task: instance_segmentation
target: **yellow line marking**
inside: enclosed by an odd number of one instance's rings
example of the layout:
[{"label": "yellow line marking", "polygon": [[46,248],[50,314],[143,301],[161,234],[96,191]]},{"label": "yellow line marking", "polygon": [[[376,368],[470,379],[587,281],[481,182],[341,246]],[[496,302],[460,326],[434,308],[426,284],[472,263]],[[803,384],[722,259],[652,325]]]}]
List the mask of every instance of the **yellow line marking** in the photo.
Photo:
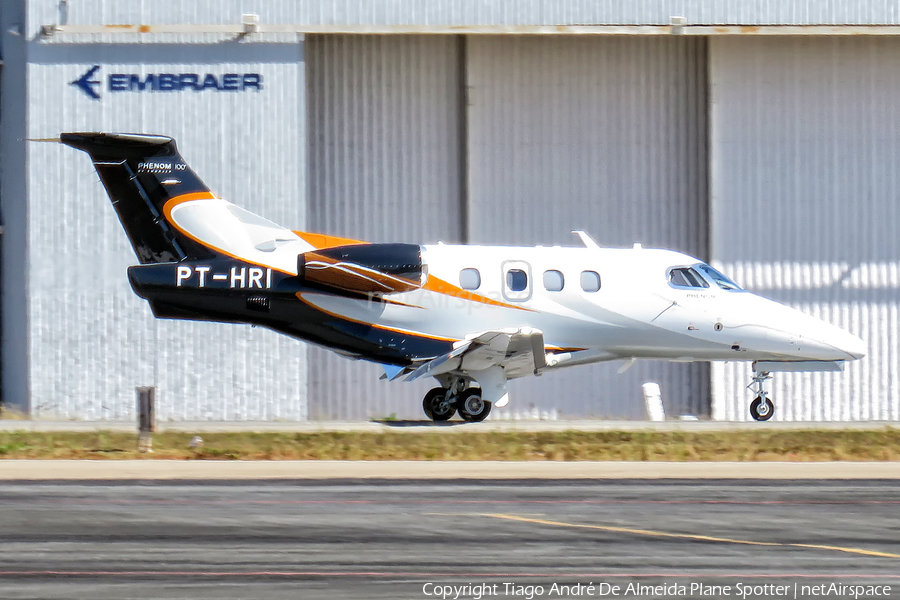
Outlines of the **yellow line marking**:
[{"label": "yellow line marking", "polygon": [[876,551],[861,549],[842,547],[824,545],[808,544],[785,544],[790,546],[803,548],[820,549],[831,550],[879,557],[894,558],[900,558],[900,555]]},{"label": "yellow line marking", "polygon": [[[425,512],[421,514],[424,516],[460,516],[481,517],[486,516],[482,513],[476,512]],[[534,516],[544,516],[546,513],[522,513],[521,516],[533,517]]]},{"label": "yellow line marking", "polygon": [[853,548],[823,545],[791,543],[764,542],[717,537],[692,534],[683,534],[630,528],[596,525],[581,524],[530,518],[515,515],[482,513],[484,517],[562,527],[587,529],[661,537],[687,539],[703,541],[750,545],[792,547],[838,551],[842,552],[889,558],[900,558],[900,555],[890,553]]}]

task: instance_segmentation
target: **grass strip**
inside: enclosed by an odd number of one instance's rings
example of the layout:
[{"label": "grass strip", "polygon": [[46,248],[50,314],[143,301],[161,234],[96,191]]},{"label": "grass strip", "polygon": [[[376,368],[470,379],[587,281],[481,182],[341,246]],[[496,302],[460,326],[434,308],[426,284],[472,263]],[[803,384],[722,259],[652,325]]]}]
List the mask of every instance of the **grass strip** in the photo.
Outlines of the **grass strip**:
[{"label": "grass strip", "polygon": [[885,428],[881,430],[773,430],[721,432],[606,431],[602,432],[563,431],[559,432],[474,432],[470,434],[448,435],[437,432],[324,432],[308,433],[248,432],[204,433],[202,449],[190,449],[191,433],[169,432],[153,434],[153,454],[138,453],[136,434],[115,432],[0,432],[0,459],[48,459],[303,460],[427,460],[462,461],[470,460],[557,461],[900,461],[900,429]]}]

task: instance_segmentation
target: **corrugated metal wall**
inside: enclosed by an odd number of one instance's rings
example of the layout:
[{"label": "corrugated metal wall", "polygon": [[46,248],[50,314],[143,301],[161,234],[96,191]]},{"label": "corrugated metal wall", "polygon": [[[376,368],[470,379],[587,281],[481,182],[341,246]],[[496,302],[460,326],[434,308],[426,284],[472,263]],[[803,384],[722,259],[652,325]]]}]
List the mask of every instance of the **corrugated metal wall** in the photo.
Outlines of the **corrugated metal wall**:
[{"label": "corrugated metal wall", "polygon": [[[860,37],[801,39],[719,39],[711,40],[713,241],[711,253],[717,264],[748,288],[811,313],[861,336],[869,345],[869,356],[848,365],[844,374],[776,374],[774,384],[775,420],[860,420],[900,418],[900,351],[897,340],[900,304],[900,238],[896,232],[900,217],[900,61],[900,40]],[[742,364],[716,365],[714,372],[714,416],[731,420],[748,420],[750,366]]]},{"label": "corrugated metal wall", "polygon": [[[404,241],[412,243],[459,242],[461,233],[462,170],[460,38],[443,36],[309,36],[306,40],[309,168],[308,172],[309,230],[377,242]],[[324,349],[309,349],[310,418],[355,418],[388,416],[421,417],[420,399],[435,382],[411,384],[379,382],[380,367],[366,362],[352,362]]]},{"label": "corrugated metal wall", "polygon": [[[472,243],[576,244],[572,229],[586,229],[601,245],[615,247],[640,242],[646,246],[677,249],[702,258],[707,252],[707,88],[705,39],[670,38],[477,37],[468,38],[469,229]],[[708,368],[705,364],[684,365],[641,361],[623,375],[616,375],[618,364],[578,368],[513,385],[513,410],[533,404],[540,410],[558,409],[565,415],[588,415],[638,418],[644,415],[640,384],[651,379],[660,382],[670,413],[709,413]]]},{"label": "corrugated metal wall", "polygon": [[55,0],[29,0],[29,31],[37,31],[41,25],[58,22],[63,11],[71,24],[102,23],[238,23],[242,13],[258,13],[263,23],[343,24],[473,25],[669,24],[672,16],[686,16],[688,23],[709,24],[900,24],[900,11],[895,0],[781,0],[775,1],[713,0],[552,0],[394,0],[387,2],[332,0],[234,0],[163,2],[123,2],[119,0],[72,0],[65,4]]},{"label": "corrugated metal wall", "polygon": [[[57,144],[28,144],[28,183],[29,200],[27,220],[28,342],[32,413],[39,418],[133,419],[136,385],[156,385],[159,419],[236,420],[301,419],[306,417],[306,346],[277,334],[245,326],[154,320],[147,304],[133,294],[126,277],[126,267],[137,262],[86,154]],[[174,135],[185,158],[216,193],[280,223],[304,227],[305,150],[302,47],[301,43],[204,46],[35,46],[30,50],[28,72],[28,138],[56,137],[61,131],[118,131]],[[97,76],[103,82],[108,73],[260,73],[264,79],[262,92],[109,92],[104,83],[98,90],[102,98],[95,100],[70,84],[94,64],[102,66]]]}]

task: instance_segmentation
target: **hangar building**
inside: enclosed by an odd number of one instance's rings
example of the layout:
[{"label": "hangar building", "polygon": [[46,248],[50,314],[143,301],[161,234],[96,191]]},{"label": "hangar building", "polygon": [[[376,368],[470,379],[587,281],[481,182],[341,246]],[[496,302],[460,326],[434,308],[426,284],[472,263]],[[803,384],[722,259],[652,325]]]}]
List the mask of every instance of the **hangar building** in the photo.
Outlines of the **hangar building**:
[{"label": "hangar building", "polygon": [[[93,0],[7,0],[0,5],[0,197],[2,216],[2,402],[39,418],[132,420],[137,386],[156,386],[160,420],[289,420],[420,416],[420,398],[431,383],[378,383],[379,368],[249,326],[159,321],[130,289],[124,271],[135,259],[87,157],[63,145],[23,141],[88,129],[173,135],[186,159],[217,194],[289,227],[372,241],[578,244],[568,231],[583,228],[603,245],[667,247],[707,259],[748,288],[830,320],[869,341],[869,355],[838,374],[779,374],[775,380],[776,420],[900,420],[900,357],[897,334],[900,298],[900,12],[893,1],[600,0],[392,0],[191,0],[154,3]],[[642,418],[641,382],[659,381],[669,413],[747,420],[749,364],[639,363],[621,375],[616,364],[582,367],[512,384],[512,409],[576,416]]]}]

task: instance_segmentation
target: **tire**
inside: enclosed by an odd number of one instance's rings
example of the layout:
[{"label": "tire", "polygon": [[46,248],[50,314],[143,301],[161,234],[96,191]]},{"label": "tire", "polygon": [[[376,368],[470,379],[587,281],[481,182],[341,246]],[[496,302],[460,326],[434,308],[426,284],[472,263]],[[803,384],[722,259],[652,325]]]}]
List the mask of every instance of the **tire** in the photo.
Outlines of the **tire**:
[{"label": "tire", "polygon": [[491,413],[492,403],[482,399],[480,388],[470,388],[459,394],[456,405],[458,413],[462,419],[468,422],[481,422]]},{"label": "tire", "polygon": [[452,417],[456,411],[453,405],[446,400],[447,389],[442,387],[437,387],[429,391],[425,396],[423,400],[423,409],[427,417],[435,422],[446,421]]},{"label": "tire", "polygon": [[750,413],[754,420],[759,421],[766,421],[770,419],[774,413],[774,404],[767,398],[764,405],[761,398],[758,397],[750,403]]}]

